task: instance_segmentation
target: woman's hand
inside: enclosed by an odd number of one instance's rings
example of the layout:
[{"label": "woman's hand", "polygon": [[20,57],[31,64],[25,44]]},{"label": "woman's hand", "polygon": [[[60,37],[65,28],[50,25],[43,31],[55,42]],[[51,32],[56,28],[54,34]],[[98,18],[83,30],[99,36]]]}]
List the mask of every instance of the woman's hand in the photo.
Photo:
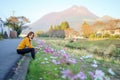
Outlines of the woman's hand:
[{"label": "woman's hand", "polygon": [[35,51],[36,53],[40,50],[39,49],[38,47],[35,47]]}]

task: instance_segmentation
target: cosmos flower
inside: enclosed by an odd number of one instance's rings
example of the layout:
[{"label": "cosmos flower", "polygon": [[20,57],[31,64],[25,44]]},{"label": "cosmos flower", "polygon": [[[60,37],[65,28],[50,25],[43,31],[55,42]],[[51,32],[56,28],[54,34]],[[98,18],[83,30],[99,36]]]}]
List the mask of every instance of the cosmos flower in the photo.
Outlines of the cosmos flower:
[{"label": "cosmos flower", "polygon": [[77,62],[76,59],[72,58],[71,58],[67,61],[74,64],[78,63]]},{"label": "cosmos flower", "polygon": [[92,72],[88,72],[91,78],[94,79],[95,75],[96,74]]},{"label": "cosmos flower", "polygon": [[96,64],[91,64],[91,66],[95,68],[99,66]]},{"label": "cosmos flower", "polygon": [[115,75],[115,74],[111,68],[109,68],[108,71],[111,75]]},{"label": "cosmos flower", "polygon": [[93,58],[93,55],[88,55],[80,57],[80,59],[84,59]]},{"label": "cosmos flower", "polygon": [[52,63],[56,64],[60,64],[60,62],[53,59],[52,62]]},{"label": "cosmos flower", "polygon": [[74,76],[75,75],[71,72],[73,71],[71,71],[67,69],[68,70],[65,70],[61,71],[62,75],[62,78],[66,79],[67,77],[69,80],[73,80]]},{"label": "cosmos flower", "polygon": [[104,76],[105,78],[105,73],[101,70],[97,70],[96,69],[95,74],[94,80],[103,80]]},{"label": "cosmos flower", "polygon": [[75,76],[75,79],[85,80],[86,79],[86,75],[81,71]]}]

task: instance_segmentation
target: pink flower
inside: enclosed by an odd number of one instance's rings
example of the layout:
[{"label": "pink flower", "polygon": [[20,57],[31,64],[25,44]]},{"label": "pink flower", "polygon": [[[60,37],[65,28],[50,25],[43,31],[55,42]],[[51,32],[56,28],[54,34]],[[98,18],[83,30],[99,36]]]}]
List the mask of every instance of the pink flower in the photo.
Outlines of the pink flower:
[{"label": "pink flower", "polygon": [[63,57],[67,59],[68,58],[68,54],[65,53],[61,55],[63,56]]},{"label": "pink flower", "polygon": [[55,64],[60,64],[59,60],[57,63],[57,61],[53,59],[52,62]]}]

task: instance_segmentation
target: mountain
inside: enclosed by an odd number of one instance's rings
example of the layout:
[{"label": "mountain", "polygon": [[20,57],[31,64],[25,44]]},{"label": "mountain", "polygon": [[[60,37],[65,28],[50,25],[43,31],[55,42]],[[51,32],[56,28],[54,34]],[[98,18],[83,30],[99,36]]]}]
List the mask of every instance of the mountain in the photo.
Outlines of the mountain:
[{"label": "mountain", "polygon": [[105,15],[105,16],[98,18],[97,21],[99,21],[106,22],[111,20],[115,20],[115,18],[110,17],[112,16]]},{"label": "mountain", "polygon": [[36,31],[39,30],[47,31],[51,25],[59,25],[61,22],[66,21],[69,23],[70,27],[76,30],[80,30],[80,25],[81,25],[83,21],[88,21],[90,23],[94,22],[95,20],[96,22],[96,19],[100,18],[91,12],[86,8],[82,6],[77,6],[75,5],[67,9],[60,12],[53,12],[45,15],[35,22],[33,24],[29,25],[30,27],[25,31],[30,30]]}]

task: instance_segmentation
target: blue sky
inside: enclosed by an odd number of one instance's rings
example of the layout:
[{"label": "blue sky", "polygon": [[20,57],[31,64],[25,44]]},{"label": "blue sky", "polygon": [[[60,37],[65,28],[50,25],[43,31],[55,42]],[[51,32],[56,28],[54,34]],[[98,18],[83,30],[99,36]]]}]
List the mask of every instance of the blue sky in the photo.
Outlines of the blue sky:
[{"label": "blue sky", "polygon": [[105,16],[103,15],[108,15],[113,17],[115,18],[119,18],[120,20],[120,0],[0,0],[0,18],[4,19],[3,20],[12,15],[13,15],[13,11],[15,16],[26,16],[31,22],[31,23],[37,20],[46,14],[50,13],[51,12],[58,12],[73,6],[74,5],[87,7],[86,8],[96,15],[100,17]]}]

